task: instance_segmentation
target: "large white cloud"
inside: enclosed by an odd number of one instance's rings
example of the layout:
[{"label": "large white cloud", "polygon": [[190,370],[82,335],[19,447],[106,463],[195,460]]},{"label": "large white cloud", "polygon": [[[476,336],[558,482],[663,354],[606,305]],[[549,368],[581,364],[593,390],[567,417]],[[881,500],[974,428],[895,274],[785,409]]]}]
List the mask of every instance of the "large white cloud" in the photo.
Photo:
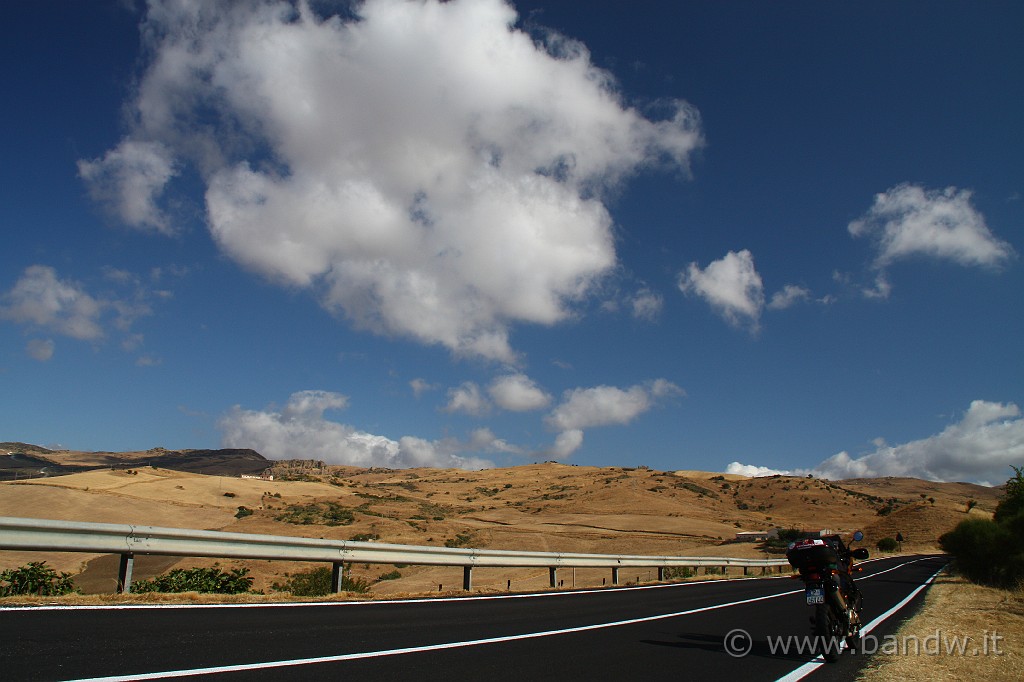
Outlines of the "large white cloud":
[{"label": "large white cloud", "polygon": [[916,256],[923,256],[949,260],[967,266],[998,266],[1015,255],[1009,244],[997,238],[989,229],[983,216],[971,203],[972,192],[951,187],[941,190],[929,190],[914,184],[901,184],[875,196],[874,204],[865,215],[849,224],[848,231],[855,237],[866,237],[874,241],[878,252],[873,265],[881,269],[896,261]]},{"label": "large white cloud", "polygon": [[[418,437],[406,436],[396,440],[368,433],[324,417],[324,411],[344,409],[348,403],[347,397],[338,393],[323,391],[301,391],[293,394],[283,409],[247,410],[236,405],[218,421],[223,446],[233,448],[251,448],[271,459],[317,459],[327,463],[366,467],[379,466],[396,468],[419,467],[450,467],[475,469],[493,466],[491,461],[471,456],[465,457],[458,454],[464,446],[455,441],[431,442]],[[499,451],[510,446],[488,434],[475,433],[469,447]]]},{"label": "large white cloud", "polygon": [[557,457],[567,457],[582,445],[585,428],[613,425],[625,425],[657,405],[659,401],[684,394],[683,390],[673,383],[664,379],[654,381],[624,389],[611,386],[572,389],[564,393],[562,402],[545,419],[546,426],[558,433],[553,447],[547,453]]},{"label": "large white cloud", "polygon": [[[130,109],[135,125],[119,146],[101,158],[82,162],[82,175],[131,225],[164,229],[155,199],[180,166],[191,163],[204,178],[208,226],[221,248],[239,262],[274,279],[317,290],[327,308],[340,309],[359,327],[504,361],[516,360],[508,340],[509,325],[518,322],[552,324],[568,317],[570,307],[616,264],[611,219],[601,196],[640,169],[658,164],[686,169],[691,152],[701,144],[698,114],[683,101],[667,103],[668,118],[653,121],[622,102],[608,73],[594,67],[583,45],[553,33],[535,38],[515,28],[516,12],[501,0],[369,0],[354,7],[359,19],[319,18],[305,5],[270,0],[225,4],[151,0],[142,33],[148,61]],[[146,170],[137,183],[125,182],[122,168]]]},{"label": "large white cloud", "polygon": [[[969,481],[995,485],[1006,480],[1012,472],[1010,466],[1024,466],[1024,420],[1018,405],[974,400],[961,420],[948,426],[939,433],[925,438],[894,446],[879,444],[875,451],[858,457],[852,457],[845,451],[832,456],[811,469],[803,469],[792,472],[798,475],[810,473],[823,478],[835,479],[897,476],[939,481]],[[743,473],[747,475],[766,475],[785,472],[733,462],[726,470],[730,473]]]},{"label": "large white cloud", "polygon": [[731,324],[738,326],[747,324],[754,330],[758,329],[759,320],[764,307],[765,298],[762,280],[755,267],[752,254],[748,249],[737,252],[729,252],[721,259],[712,262],[703,270],[696,262],[690,263],[686,271],[679,273],[678,286],[685,294],[695,294],[704,299]]}]

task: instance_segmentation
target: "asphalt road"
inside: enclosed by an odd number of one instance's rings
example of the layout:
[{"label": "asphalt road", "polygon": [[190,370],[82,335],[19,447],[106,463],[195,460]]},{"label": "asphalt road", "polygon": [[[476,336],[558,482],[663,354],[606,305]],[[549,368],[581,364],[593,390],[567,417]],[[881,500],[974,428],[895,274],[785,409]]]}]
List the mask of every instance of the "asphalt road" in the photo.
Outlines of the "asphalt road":
[{"label": "asphalt road", "polygon": [[[809,635],[811,610],[804,602],[801,582],[784,578],[767,578],[526,595],[435,600],[258,606],[42,607],[0,610],[0,674],[4,680],[161,679],[189,676],[216,676],[219,680],[336,679],[409,680],[621,680],[666,678],[748,680],[809,679],[852,680],[869,656],[847,651],[835,664],[813,663],[811,654],[783,651],[768,638]],[[857,581],[864,595],[864,619],[879,642],[920,605],[924,589],[891,615],[884,615],[932,577],[946,561],[942,556],[889,558],[866,563]],[[738,655],[727,652],[724,639],[731,632],[730,644]]]}]

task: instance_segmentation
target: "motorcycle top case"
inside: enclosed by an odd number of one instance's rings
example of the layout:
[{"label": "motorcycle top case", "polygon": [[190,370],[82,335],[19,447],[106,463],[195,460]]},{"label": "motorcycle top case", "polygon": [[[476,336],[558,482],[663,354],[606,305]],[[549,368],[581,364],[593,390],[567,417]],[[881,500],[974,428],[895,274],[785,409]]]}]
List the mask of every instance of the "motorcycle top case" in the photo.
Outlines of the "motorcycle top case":
[{"label": "motorcycle top case", "polygon": [[799,570],[811,566],[822,568],[837,565],[839,560],[838,556],[834,548],[823,540],[817,539],[808,539],[795,542],[788,549],[786,555],[789,562],[794,568]]}]

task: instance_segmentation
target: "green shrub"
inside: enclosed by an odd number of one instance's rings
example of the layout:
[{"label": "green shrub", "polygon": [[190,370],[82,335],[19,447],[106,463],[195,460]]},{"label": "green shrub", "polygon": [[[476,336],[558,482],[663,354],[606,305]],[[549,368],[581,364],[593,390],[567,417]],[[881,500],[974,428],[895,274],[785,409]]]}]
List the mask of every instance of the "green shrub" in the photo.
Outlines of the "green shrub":
[{"label": "green shrub", "polygon": [[[325,596],[333,593],[332,578],[332,568],[321,566],[289,576],[284,584],[275,583],[271,588],[276,591],[287,592],[295,596]],[[368,591],[370,586],[368,582],[360,578],[354,579],[346,572],[342,572],[341,591],[364,593]]]},{"label": "green shrub", "polygon": [[294,524],[305,525],[317,524],[330,526],[349,525],[355,521],[354,511],[335,502],[326,501],[318,503],[288,505],[282,513],[276,516],[276,520]]},{"label": "green shrub", "polygon": [[68,594],[76,591],[70,574],[63,572],[59,573],[44,562],[32,562],[24,566],[17,568],[0,571],[0,597],[26,595],[54,596]]},{"label": "green shrub", "polygon": [[253,578],[248,576],[249,568],[235,568],[227,573],[215,566],[208,568],[175,569],[163,575],[147,580],[132,582],[131,592],[146,593],[154,592],[165,593],[198,592],[202,593],[233,594],[245,593],[251,590]]},{"label": "green shrub", "polygon": [[953,555],[960,572],[972,582],[1004,588],[1014,588],[1024,583],[1024,468],[1013,467],[1015,474],[1007,482],[1005,495],[998,505],[993,520],[981,519],[967,519],[959,523],[956,528],[940,537],[940,545],[943,550]]},{"label": "green shrub", "polygon": [[394,570],[387,573],[385,573],[379,576],[378,580],[381,581],[393,580],[401,578],[401,574],[398,570]]},{"label": "green shrub", "polygon": [[253,514],[253,510],[248,508],[244,506],[239,506],[234,517],[240,519]]},{"label": "green shrub", "polygon": [[693,577],[695,574],[694,570],[689,567],[667,567],[664,572],[666,581],[667,580]]},{"label": "green shrub", "polygon": [[895,552],[899,547],[898,541],[890,537],[886,537],[879,540],[876,545],[879,551],[884,552]]}]

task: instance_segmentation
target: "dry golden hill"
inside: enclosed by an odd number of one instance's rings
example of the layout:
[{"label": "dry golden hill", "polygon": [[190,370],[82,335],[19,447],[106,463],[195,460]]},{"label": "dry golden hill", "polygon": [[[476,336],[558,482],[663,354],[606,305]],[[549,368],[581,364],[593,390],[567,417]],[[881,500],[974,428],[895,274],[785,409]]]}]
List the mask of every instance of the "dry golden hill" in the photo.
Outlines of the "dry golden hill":
[{"label": "dry golden hill", "polygon": [[[201,475],[152,467],[104,470],[0,484],[0,515],[123,523],[341,539],[368,539],[407,544],[550,551],[687,555],[766,556],[757,544],[731,542],[738,531],[758,531],[776,527],[847,532],[864,528],[869,548],[879,539],[900,532],[915,542],[914,548],[935,551],[934,539],[964,518],[969,499],[977,503],[971,514],[992,513],[999,498],[999,489],[958,483],[946,484],[907,479],[831,481],[784,476],[749,478],[701,472],[658,472],[646,468],[586,467],[550,463],[477,471],[425,469],[393,470],[330,466],[311,461],[275,462],[272,481]],[[61,569],[81,574],[78,581],[96,591],[109,590],[111,561],[78,554],[43,555],[0,551],[0,569],[42,558]],[[399,566],[402,578],[374,583],[377,593],[417,592],[461,585],[461,569]],[[528,589],[546,586],[547,571],[492,569],[474,571],[474,586],[485,589]],[[256,578],[256,589],[265,589],[309,565],[283,562],[246,562]],[[137,578],[179,566],[207,566],[214,560],[163,560],[138,563]],[[372,580],[396,570],[393,566],[355,565],[353,575]],[[575,584],[602,584],[604,571],[573,571]],[[651,574],[642,572],[622,579],[647,579]]]}]

